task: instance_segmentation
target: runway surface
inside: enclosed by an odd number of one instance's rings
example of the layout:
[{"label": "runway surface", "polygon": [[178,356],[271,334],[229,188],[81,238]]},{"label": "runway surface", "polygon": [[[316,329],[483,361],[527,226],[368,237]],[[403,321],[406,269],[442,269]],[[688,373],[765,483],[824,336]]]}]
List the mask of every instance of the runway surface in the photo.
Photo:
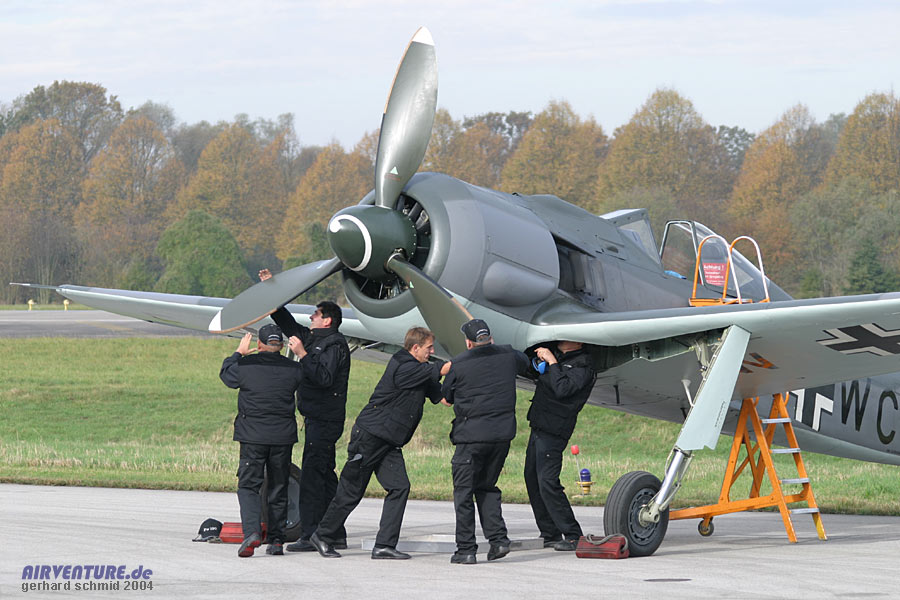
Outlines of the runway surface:
[{"label": "runway surface", "polygon": [[[794,519],[800,543],[789,544],[778,513],[747,513],[717,517],[715,533],[709,539],[698,536],[695,521],[672,521],[665,541],[654,556],[622,560],[590,560],[547,549],[515,551],[502,560],[488,563],[480,546],[477,565],[452,565],[444,553],[415,553],[409,561],[373,561],[361,545],[362,538],[375,536],[382,501],[366,498],[347,522],[350,547],[340,559],[325,559],[312,552],[268,557],[261,548],[252,559],[237,558],[237,545],[191,542],[203,520],[211,516],[221,521],[240,521],[236,494],[220,493],[33,486],[0,484],[0,540],[0,597],[58,598],[67,597],[197,598],[336,599],[395,600],[408,598],[445,599],[475,598],[750,599],[897,598],[896,564],[900,546],[900,518],[834,515],[823,515],[829,541],[818,541],[811,518],[803,514]],[[152,589],[123,591],[127,580],[118,580],[120,591],[22,591],[23,571],[29,566],[111,565],[129,575],[136,569],[149,570]],[[452,503],[410,501],[404,522],[402,537],[454,533]],[[503,505],[512,538],[528,538],[538,535],[528,505]],[[586,532],[602,533],[602,508],[576,507],[576,513]],[[49,583],[65,582],[50,575]]]},{"label": "runway surface", "polygon": [[208,336],[212,334],[164,325],[151,323],[99,310],[39,310],[31,311],[5,310],[0,312],[0,338],[49,337],[91,338],[130,337]]}]

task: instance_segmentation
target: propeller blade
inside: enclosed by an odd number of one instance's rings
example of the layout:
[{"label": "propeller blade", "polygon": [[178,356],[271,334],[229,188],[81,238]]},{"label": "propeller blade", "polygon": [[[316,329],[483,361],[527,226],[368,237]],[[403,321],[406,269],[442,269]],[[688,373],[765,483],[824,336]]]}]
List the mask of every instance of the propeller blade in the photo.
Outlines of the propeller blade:
[{"label": "propeller blade", "polygon": [[302,265],[280,273],[247,289],[230,301],[210,322],[208,330],[212,333],[227,333],[247,326],[266,317],[298,295],[307,291],[343,267],[339,258],[328,259]]},{"label": "propeller blade", "polygon": [[375,165],[375,205],[387,208],[393,208],[403,188],[419,167],[431,136],[437,101],[437,66],[433,40],[427,28],[422,27],[415,34],[409,44],[399,66],[388,98],[383,117]]},{"label": "propeller blade", "polygon": [[461,326],[473,318],[471,314],[445,289],[415,266],[409,263],[399,254],[394,254],[387,260],[387,267],[393,271],[407,283],[419,310],[429,327],[434,333],[437,341],[453,356],[466,350],[465,338],[461,330]]}]

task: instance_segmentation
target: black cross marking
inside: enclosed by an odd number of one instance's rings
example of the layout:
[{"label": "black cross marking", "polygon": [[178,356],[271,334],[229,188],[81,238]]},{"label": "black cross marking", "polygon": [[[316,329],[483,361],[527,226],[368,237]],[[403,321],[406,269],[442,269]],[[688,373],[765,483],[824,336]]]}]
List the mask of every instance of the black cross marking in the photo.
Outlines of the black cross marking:
[{"label": "black cross marking", "polygon": [[868,353],[878,356],[887,356],[900,354],[900,330],[886,330],[875,324],[867,324],[824,330],[824,332],[832,337],[816,341],[817,343],[847,355],[863,353]]}]

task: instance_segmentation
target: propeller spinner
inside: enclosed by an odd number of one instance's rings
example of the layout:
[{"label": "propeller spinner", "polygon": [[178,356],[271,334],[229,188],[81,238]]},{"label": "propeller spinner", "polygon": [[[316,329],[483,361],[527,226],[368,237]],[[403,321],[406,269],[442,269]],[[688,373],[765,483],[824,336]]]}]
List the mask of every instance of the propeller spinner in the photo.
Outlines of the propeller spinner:
[{"label": "propeller spinner", "polygon": [[229,302],[211,322],[209,328],[213,333],[225,333],[245,327],[265,317],[296,296],[310,289],[344,267],[376,281],[388,281],[396,275],[406,282],[423,317],[443,345],[453,354],[466,349],[459,327],[472,316],[444,289],[407,260],[413,256],[416,246],[416,230],[409,218],[397,209],[399,195],[421,163],[431,136],[437,101],[437,68],[433,40],[425,27],[418,30],[409,43],[396,73],[385,108],[375,163],[375,205],[358,205],[345,208],[333,216],[328,225],[327,235],[336,258],[300,266],[281,273],[246,290]]},{"label": "propeller spinner", "polygon": [[386,264],[389,257],[399,251],[406,257],[412,257],[416,243],[416,230],[410,219],[398,211],[367,205],[357,205],[340,210],[329,222],[327,233],[328,239],[333,251],[346,267],[368,278],[380,281],[386,281],[394,276],[393,272],[387,270]]}]

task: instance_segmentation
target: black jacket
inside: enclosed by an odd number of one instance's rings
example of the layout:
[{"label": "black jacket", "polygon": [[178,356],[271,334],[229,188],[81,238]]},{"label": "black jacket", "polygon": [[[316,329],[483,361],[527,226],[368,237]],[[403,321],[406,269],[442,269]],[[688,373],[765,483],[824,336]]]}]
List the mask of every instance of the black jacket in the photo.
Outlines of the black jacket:
[{"label": "black jacket", "polygon": [[441,400],[440,371],[443,361],[421,363],[406,350],[402,349],[393,355],[367,404],[360,413],[355,424],[365,431],[398,447],[405,445],[412,437],[423,415],[423,407],[426,395],[435,403]]},{"label": "black jacket", "polygon": [[238,413],[234,422],[234,441],[272,445],[293,444],[297,442],[297,426],[295,414],[294,395],[302,379],[300,366],[295,362],[275,352],[262,352],[245,356],[236,352],[224,360],[219,375],[227,387],[239,389],[238,400]]},{"label": "black jacket", "polygon": [[525,373],[529,363],[525,354],[506,345],[491,344],[470,349],[452,359],[452,366],[442,386],[442,392],[447,401],[453,404],[455,414],[450,435],[451,443],[500,442],[512,440],[516,433],[515,405],[516,401],[516,373]]},{"label": "black jacket", "polygon": [[350,365],[350,352],[345,337],[334,328],[319,329],[311,329],[297,323],[286,308],[281,307],[270,316],[287,336],[297,336],[303,343],[308,354],[299,362],[304,376],[297,394],[297,408],[302,415],[307,418],[329,421],[344,421]]},{"label": "black jacket", "polygon": [[576,425],[578,415],[590,395],[595,379],[595,373],[590,355],[582,349],[559,355],[557,364],[548,365],[548,369],[537,379],[535,393],[527,417],[533,430],[541,430],[568,440],[571,436]]}]

